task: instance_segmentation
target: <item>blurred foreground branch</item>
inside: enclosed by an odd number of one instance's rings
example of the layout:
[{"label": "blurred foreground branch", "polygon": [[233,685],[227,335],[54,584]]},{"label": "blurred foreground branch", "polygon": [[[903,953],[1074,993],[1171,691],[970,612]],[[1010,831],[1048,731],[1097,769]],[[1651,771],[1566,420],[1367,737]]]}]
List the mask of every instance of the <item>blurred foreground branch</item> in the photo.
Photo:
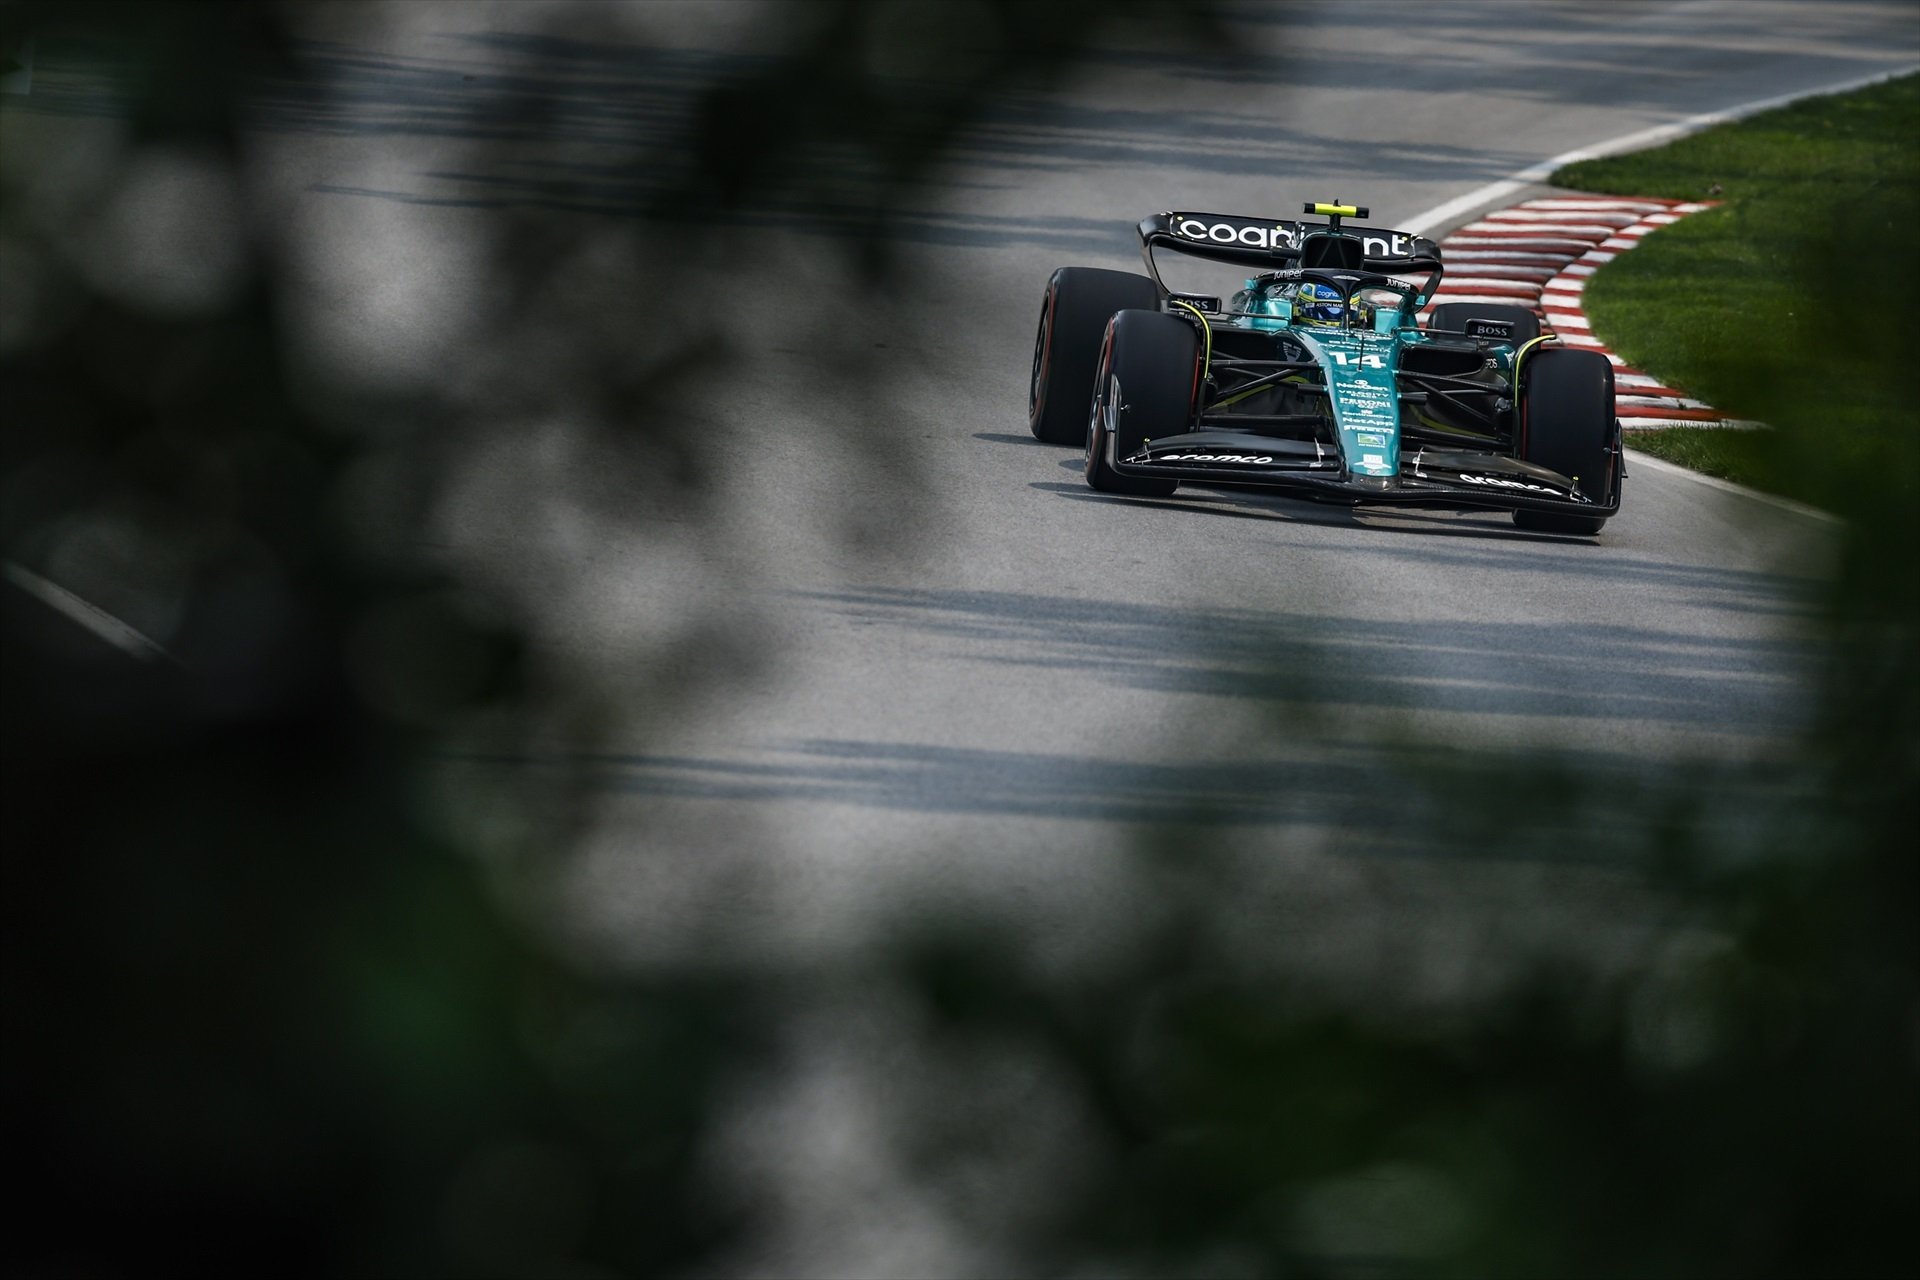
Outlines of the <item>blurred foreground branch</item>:
[{"label": "blurred foreground branch", "polygon": [[[543,290],[558,262],[629,262],[565,183],[475,231],[485,295],[537,308],[474,337],[489,365],[355,376],[298,324],[300,228],[283,225],[250,127],[298,116],[315,133],[356,120],[314,64],[349,67],[363,50],[313,44],[305,24],[363,20],[359,10],[241,4],[12,7],[0,36],[34,35],[42,100],[0,104],[5,438],[0,542],[8,559],[91,592],[173,657],[140,662],[12,588],[5,598],[5,1144],[31,1179],[5,1248],[23,1273],[647,1274],[740,1266],[773,1209],[723,1174],[761,1168],[753,1084],[846,1059],[926,1192],[1018,1271],[1217,1275],[1375,1271],[1467,1275],[1895,1273],[1914,1260],[1916,877],[1906,809],[1916,781],[1912,450],[1835,488],[1858,495],[1825,632],[1831,658],[1818,730],[1779,771],[1596,786],[1575,772],[1505,756],[1398,756],[1380,787],[1432,812],[1431,850],[1538,851],[1569,809],[1599,814],[1581,838],[1652,855],[1674,928],[1613,973],[1524,972],[1466,1008],[1363,1015],[1305,992],[1276,959],[1286,940],[1223,929],[1256,873],[1206,824],[1140,831],[1141,943],[1096,974],[1058,974],[1029,942],[966,919],[905,920],[894,943],[817,973],[591,976],[555,957],[524,871],[565,837],[532,796],[506,796],[488,847],[465,848],[421,801],[420,751],[478,722],[510,740],[549,724],[562,693],[588,723],[598,696],[590,673],[564,688],[530,659],[529,620],[433,561],[420,544],[451,460],[486,443],[479,409],[510,405],[515,431],[560,412],[597,447],[649,447],[695,511],[710,473],[684,418],[674,316],[570,308]],[[782,204],[882,246],[890,212],[1003,89],[1060,75],[1117,17],[1152,21],[1161,5],[774,6],[785,52],[687,86],[665,141],[642,133],[619,193],[628,213],[753,217]],[[459,146],[486,153],[565,140],[598,90],[567,82],[467,89],[444,75],[396,68],[413,97],[368,127],[444,127],[442,92],[458,95]],[[612,6],[585,6],[517,38],[573,59],[589,82],[635,51]],[[1850,379],[1891,386],[1919,338],[1908,309]],[[1726,846],[1728,807],[1766,812],[1764,834]],[[666,271],[612,276],[613,292],[660,296]],[[1492,833],[1479,805],[1518,797]]]}]

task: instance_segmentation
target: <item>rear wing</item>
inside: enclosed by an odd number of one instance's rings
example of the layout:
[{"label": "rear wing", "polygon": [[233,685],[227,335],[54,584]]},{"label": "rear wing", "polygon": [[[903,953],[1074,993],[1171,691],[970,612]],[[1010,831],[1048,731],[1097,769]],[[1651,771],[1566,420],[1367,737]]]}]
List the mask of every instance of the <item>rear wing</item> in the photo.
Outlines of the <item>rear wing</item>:
[{"label": "rear wing", "polygon": [[1430,239],[1388,229],[1356,226],[1342,228],[1337,217],[1329,224],[1205,213],[1168,211],[1144,219],[1137,225],[1148,273],[1165,293],[1152,252],[1157,246],[1209,260],[1241,264],[1261,270],[1336,264],[1301,260],[1311,238],[1319,242],[1311,247],[1320,249],[1333,237],[1360,241],[1359,270],[1386,275],[1429,275],[1421,291],[1421,306],[1432,299],[1444,272],[1439,245]]}]

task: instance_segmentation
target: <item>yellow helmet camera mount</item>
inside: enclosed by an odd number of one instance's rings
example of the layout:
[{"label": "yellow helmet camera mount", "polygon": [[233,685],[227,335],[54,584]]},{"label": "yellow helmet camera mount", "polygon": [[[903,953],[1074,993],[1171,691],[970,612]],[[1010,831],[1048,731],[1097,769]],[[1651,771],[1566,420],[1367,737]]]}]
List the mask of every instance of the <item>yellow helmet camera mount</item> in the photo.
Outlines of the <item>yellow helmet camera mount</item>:
[{"label": "yellow helmet camera mount", "polygon": [[1303,212],[1312,215],[1328,217],[1330,229],[1338,230],[1342,217],[1367,218],[1370,212],[1368,208],[1349,205],[1336,202],[1306,202],[1303,207]]}]

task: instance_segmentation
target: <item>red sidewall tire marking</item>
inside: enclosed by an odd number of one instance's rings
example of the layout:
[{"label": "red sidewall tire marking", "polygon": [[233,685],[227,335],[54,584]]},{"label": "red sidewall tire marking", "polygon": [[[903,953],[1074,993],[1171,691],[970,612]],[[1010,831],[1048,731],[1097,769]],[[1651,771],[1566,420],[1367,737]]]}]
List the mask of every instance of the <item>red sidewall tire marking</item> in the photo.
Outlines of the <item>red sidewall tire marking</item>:
[{"label": "red sidewall tire marking", "polygon": [[1041,322],[1044,332],[1039,357],[1039,365],[1030,396],[1030,423],[1040,421],[1044,414],[1051,358],[1051,349],[1055,332],[1053,320],[1055,309],[1055,290],[1050,283],[1043,301],[1043,314]]}]

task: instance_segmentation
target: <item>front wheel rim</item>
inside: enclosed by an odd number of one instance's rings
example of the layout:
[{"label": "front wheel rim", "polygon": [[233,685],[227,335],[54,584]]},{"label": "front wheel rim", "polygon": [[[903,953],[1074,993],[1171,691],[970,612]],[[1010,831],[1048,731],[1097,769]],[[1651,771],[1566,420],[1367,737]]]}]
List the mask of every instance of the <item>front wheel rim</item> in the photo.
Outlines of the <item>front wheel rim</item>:
[{"label": "front wheel rim", "polygon": [[1030,387],[1029,411],[1031,417],[1037,414],[1041,406],[1044,380],[1047,371],[1052,307],[1052,296],[1050,291],[1044,302],[1037,332]]},{"label": "front wheel rim", "polygon": [[1111,327],[1103,340],[1100,355],[1096,363],[1095,381],[1086,436],[1086,448],[1089,461],[1093,461],[1096,450],[1100,445],[1100,426],[1106,390],[1109,384],[1111,364]]}]

